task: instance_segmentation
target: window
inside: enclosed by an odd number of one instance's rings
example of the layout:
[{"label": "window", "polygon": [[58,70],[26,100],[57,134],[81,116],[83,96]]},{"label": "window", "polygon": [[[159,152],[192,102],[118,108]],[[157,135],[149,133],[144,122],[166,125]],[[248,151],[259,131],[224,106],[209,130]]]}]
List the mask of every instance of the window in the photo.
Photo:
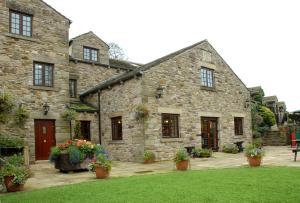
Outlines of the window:
[{"label": "window", "polygon": [[165,138],[179,138],[179,115],[177,114],[162,114],[162,137]]},{"label": "window", "polygon": [[81,135],[84,140],[89,140],[89,141],[91,140],[91,136],[90,123],[92,122],[88,121],[80,121],[80,125]]},{"label": "window", "polygon": [[243,135],[243,118],[239,117],[235,117],[234,120],[235,135]]},{"label": "window", "polygon": [[111,118],[112,128],[112,140],[121,140],[123,139],[122,132],[122,117],[120,116],[121,117],[117,117]]},{"label": "window", "polygon": [[14,11],[10,11],[10,31],[11,33],[25,36],[30,37],[32,36],[32,16],[18,12]]},{"label": "window", "polygon": [[201,85],[205,87],[213,88],[214,86],[213,70],[206,68],[202,67],[201,70]]},{"label": "window", "polygon": [[83,49],[83,54],[84,60],[96,61],[97,63],[98,59],[98,52],[100,52],[96,49],[85,47]]},{"label": "window", "polygon": [[36,86],[40,86],[53,87],[53,66],[54,65],[50,64],[36,62],[34,64],[34,70],[33,77],[34,75],[33,81],[34,79],[34,85]]},{"label": "window", "polygon": [[69,94],[71,98],[76,98],[77,92],[77,80],[73,79],[70,79],[69,82]]}]

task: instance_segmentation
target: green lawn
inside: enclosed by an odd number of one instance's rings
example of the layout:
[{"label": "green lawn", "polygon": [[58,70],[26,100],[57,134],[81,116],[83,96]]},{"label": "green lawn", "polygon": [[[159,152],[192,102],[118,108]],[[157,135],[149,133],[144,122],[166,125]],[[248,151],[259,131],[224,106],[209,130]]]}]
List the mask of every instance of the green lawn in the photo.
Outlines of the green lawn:
[{"label": "green lawn", "polygon": [[245,168],[195,171],[181,172],[175,172],[164,174],[148,175],[123,178],[112,178],[104,181],[98,180],[73,185],[44,189],[28,192],[24,192],[16,194],[9,194],[0,196],[1,203],[12,202],[39,202],[43,203],[50,202],[132,202],[140,203],[149,202],[160,202],[164,203],[169,202],[204,202],[208,203],[213,202],[231,203],[250,202],[276,202],[280,203],[289,202],[300,202],[300,168],[295,168],[278,167],[274,168]]}]

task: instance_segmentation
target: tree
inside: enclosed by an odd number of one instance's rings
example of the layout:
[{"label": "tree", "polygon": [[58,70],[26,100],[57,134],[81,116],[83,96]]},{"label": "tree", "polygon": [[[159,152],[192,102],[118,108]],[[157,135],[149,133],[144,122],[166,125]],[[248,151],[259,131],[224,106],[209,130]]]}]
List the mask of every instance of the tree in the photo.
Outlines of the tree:
[{"label": "tree", "polygon": [[113,59],[126,60],[127,58],[124,51],[117,43],[112,42],[108,44],[109,46],[109,57]]}]

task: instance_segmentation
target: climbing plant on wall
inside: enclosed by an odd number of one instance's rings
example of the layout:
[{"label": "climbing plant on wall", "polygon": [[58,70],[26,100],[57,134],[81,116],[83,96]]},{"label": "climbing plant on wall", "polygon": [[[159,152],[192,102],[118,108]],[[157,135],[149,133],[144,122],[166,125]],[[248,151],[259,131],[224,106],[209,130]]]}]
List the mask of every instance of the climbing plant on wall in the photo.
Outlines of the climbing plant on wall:
[{"label": "climbing plant on wall", "polygon": [[11,112],[12,112],[15,106],[13,102],[13,100],[10,94],[2,92],[0,94],[0,122],[3,123],[7,122],[9,120]]}]

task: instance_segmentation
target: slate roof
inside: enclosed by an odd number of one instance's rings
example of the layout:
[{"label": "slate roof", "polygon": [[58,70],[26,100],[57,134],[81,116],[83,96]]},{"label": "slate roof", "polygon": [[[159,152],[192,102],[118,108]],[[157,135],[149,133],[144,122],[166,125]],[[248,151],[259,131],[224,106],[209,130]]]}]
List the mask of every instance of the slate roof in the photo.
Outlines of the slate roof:
[{"label": "slate roof", "polygon": [[70,103],[70,104],[69,108],[76,111],[77,112],[86,112],[91,113],[98,112],[97,108],[94,107],[88,104],[84,103],[77,101],[79,102],[74,102]]},{"label": "slate roof", "polygon": [[[203,43],[208,42],[206,39],[202,41],[201,41],[190,46],[184,48],[172,53],[141,66],[142,67],[137,68],[134,70],[127,73],[125,73],[119,76],[110,78],[104,81],[92,88],[84,92],[79,97],[83,97],[96,92],[110,87],[114,85],[119,84],[135,77],[143,75],[143,72],[155,66],[172,58],[193,48]],[[245,87],[248,89],[246,86],[234,72],[235,71],[232,71]],[[221,59],[225,62],[228,67],[232,70],[230,67],[220,55],[219,55]],[[214,51],[218,54],[218,52],[212,47]]]}]

